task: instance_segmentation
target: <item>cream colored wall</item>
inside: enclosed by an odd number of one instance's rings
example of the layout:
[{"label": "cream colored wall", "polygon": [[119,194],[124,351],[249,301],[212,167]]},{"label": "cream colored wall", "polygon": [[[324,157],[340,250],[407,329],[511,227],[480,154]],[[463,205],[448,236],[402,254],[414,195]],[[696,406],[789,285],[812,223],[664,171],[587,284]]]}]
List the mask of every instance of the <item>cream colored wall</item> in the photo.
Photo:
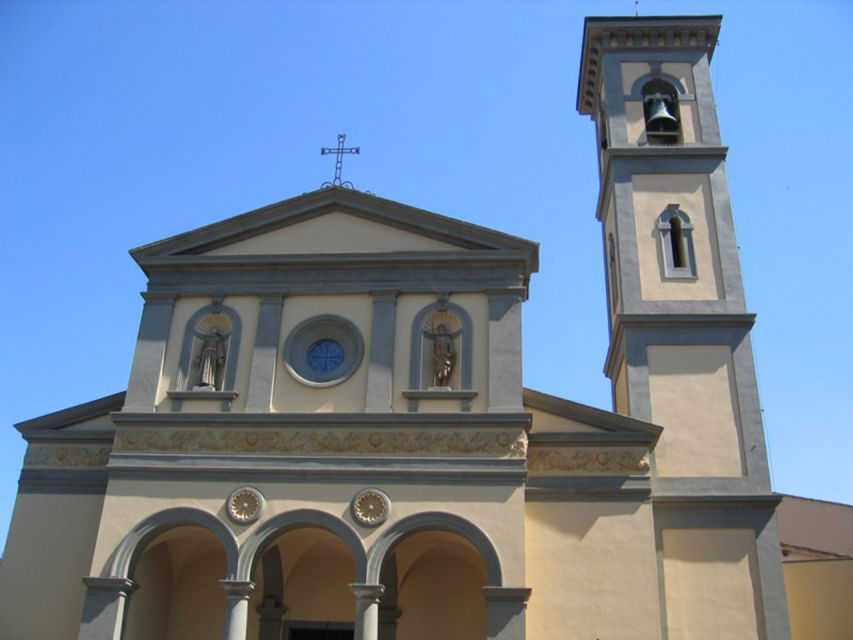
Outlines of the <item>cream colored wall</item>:
[{"label": "cream colored wall", "polygon": [[7,640],[31,640],[37,638],[77,638],[85,594],[81,577],[88,576],[103,498],[95,495],[18,493],[4,555],[0,568],[0,609],[3,638]]},{"label": "cream colored wall", "polygon": [[853,506],[842,504],[785,495],[776,510],[780,538],[782,543],[820,551],[853,556]]},{"label": "cream colored wall", "polygon": [[656,474],[660,476],[695,477],[722,476],[739,476],[743,474],[742,453],[740,439],[739,413],[730,347],[723,345],[650,345],[647,349],[652,422],[665,428],[654,452]]},{"label": "cream colored wall", "polygon": [[131,595],[127,606],[125,628],[123,640],[148,640],[152,638],[167,638],[169,615],[172,596],[172,585],[173,579],[168,549],[164,543],[149,548],[140,559],[134,574],[134,580],[139,586]]},{"label": "cream colored wall", "polygon": [[[266,510],[261,520],[248,527],[234,524],[225,516],[224,505],[228,495],[245,481],[157,480],[148,479],[143,481],[112,479],[109,486],[101,525],[89,575],[100,575],[108,566],[111,555],[124,537],[143,519],[153,514],[176,505],[199,508],[218,517],[229,526],[241,542],[258,526],[276,514],[300,508],[316,508],[342,518],[354,526],[369,546],[390,524],[409,515],[426,511],[451,512],[474,523],[487,532],[496,547],[501,558],[506,585],[525,585],[524,530],[524,489],[504,486],[478,486],[461,483],[454,485],[430,485],[351,482],[347,483],[273,482],[252,483],[266,498]],[[393,508],[388,523],[379,529],[367,529],[355,523],[350,514],[350,503],[353,496],[366,486],[377,486],[391,497]]]},{"label": "cream colored wall", "polygon": [[300,529],[284,535],[279,543],[283,567],[282,573],[284,582],[284,604],[287,608],[285,621],[324,621],[353,622],[355,617],[355,600],[347,585],[356,582],[355,565],[349,550],[336,536],[319,529]]},{"label": "cream colored wall", "polygon": [[601,430],[586,424],[541,410],[525,406],[524,409],[532,415],[532,431],[536,433],[549,432],[600,432]]},{"label": "cream colored wall", "polygon": [[446,251],[461,250],[458,246],[437,240],[341,212],[333,212],[271,231],[261,235],[209,251],[206,255],[299,254],[417,251]]},{"label": "cream colored wall", "polygon": [[758,586],[759,580],[753,529],[664,529],[662,533],[663,547],[663,564],[668,640],[743,640],[764,638],[764,631],[759,608]]},{"label": "cream colored wall", "polygon": [[625,100],[625,112],[627,131],[627,140],[629,144],[645,144],[647,140],[645,129],[645,121],[644,106],[642,102],[638,100]]},{"label": "cream colored wall", "polygon": [[791,626],[792,640],[850,640],[853,627],[853,609],[850,605],[853,594],[853,558],[842,560],[823,560],[788,562],[783,564],[789,616]]},{"label": "cream colored wall", "polygon": [[649,63],[643,62],[622,62],[620,66],[621,67],[623,95],[630,95],[634,83],[641,77],[650,73],[651,69]]},{"label": "cream colored wall", "polygon": [[[425,307],[438,301],[435,295],[417,294],[403,294],[397,298],[395,329],[393,397],[392,406],[394,412],[408,412],[407,400],[402,396],[402,391],[409,389],[412,324],[417,315]],[[470,315],[473,331],[472,354],[472,385],[479,395],[472,401],[471,412],[485,412],[488,407],[488,296],[484,294],[452,294],[449,301],[462,307]],[[452,402],[421,400],[419,406],[419,413],[455,411],[460,410],[458,401]]]},{"label": "cream colored wall", "polygon": [[[401,571],[398,562],[398,579],[400,584],[397,604],[402,613],[397,624],[397,640],[467,640],[486,637],[487,611],[482,589],[486,582],[482,561],[473,550],[446,539],[429,541],[429,546]],[[400,545],[398,553],[403,557],[407,551],[407,540]]]},{"label": "cream colored wall", "polygon": [[630,415],[630,410],[628,384],[628,380],[626,364],[625,360],[623,359],[618,369],[617,375],[614,382],[614,392],[615,412],[624,415]]},{"label": "cream colored wall", "polygon": [[695,85],[693,75],[693,68],[691,63],[685,62],[666,62],[661,65],[662,73],[673,76],[679,79],[689,95],[695,95]]},{"label": "cream colored wall", "polygon": [[168,633],[165,640],[204,640],[221,637],[225,619],[225,591],[218,582],[225,572],[225,558],[222,550],[216,550],[196,558],[185,566],[174,582],[172,593],[172,605],[170,609]]},{"label": "cream colored wall", "polygon": [[682,135],[682,141],[685,143],[692,143],[700,141],[700,130],[698,114],[698,106],[696,102],[680,101],[678,106],[679,108],[679,117]]},{"label": "cream colored wall", "polygon": [[296,380],[285,367],[282,355],[277,358],[272,407],[274,412],[363,412],[365,405],[370,347],[373,298],[368,294],[339,295],[289,296],[285,299],[279,344],[283,345],[293,329],[301,322],[317,315],[332,314],[346,318],[356,325],[364,341],[364,356],[356,372],[344,382],[330,387],[322,388],[309,387]]},{"label": "cream colored wall", "polygon": [[[715,300],[723,297],[722,285],[716,243],[716,232],[709,180],[707,174],[639,174],[632,177],[633,193],[642,297],[647,300]],[[697,274],[696,280],[666,280],[663,274],[659,235],[656,225],[658,217],[670,203],[677,203],[682,211],[688,215],[694,227],[692,234]]]},{"label": "cream colored wall", "polygon": [[[192,315],[200,309],[211,304],[211,299],[207,297],[189,297],[176,299],[172,320],[171,327],[164,360],[163,373],[157,396],[157,412],[171,412],[171,402],[166,393],[176,384],[186,326]],[[259,313],[260,301],[257,296],[226,296],[223,300],[223,305],[231,308],[240,316],[242,328],[238,360],[234,386],[239,394],[232,404],[232,412],[240,412],[245,408],[252,354],[254,346]],[[221,404],[217,401],[192,400],[183,402],[182,412],[219,412]]]},{"label": "cream colored wall", "polygon": [[539,640],[562,640],[566,638],[625,640],[660,638],[657,572],[652,509],[649,504],[622,502],[548,502],[527,502],[526,513],[527,585],[533,589],[527,612],[527,637]]},{"label": "cream colored wall", "polygon": [[615,268],[616,272],[617,304],[615,308],[609,298],[608,300],[611,325],[614,321],[616,312],[621,308],[622,304],[621,278],[619,273],[621,256],[617,222],[615,214],[615,197],[612,188],[608,194],[608,203],[606,216],[604,220],[604,252],[606,268],[606,277],[607,281],[606,286],[610,289],[611,283],[609,248],[609,238],[612,233],[616,249],[616,263]]}]

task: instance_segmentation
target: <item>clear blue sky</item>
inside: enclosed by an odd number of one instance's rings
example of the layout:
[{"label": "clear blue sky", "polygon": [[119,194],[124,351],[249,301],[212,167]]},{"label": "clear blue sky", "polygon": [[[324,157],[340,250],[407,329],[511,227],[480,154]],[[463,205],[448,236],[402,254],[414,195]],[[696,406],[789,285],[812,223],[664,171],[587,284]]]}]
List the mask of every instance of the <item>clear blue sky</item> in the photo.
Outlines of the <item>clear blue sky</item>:
[{"label": "clear blue sky", "polygon": [[[344,131],[363,154],[347,159],[344,177],[375,194],[541,242],[541,267],[524,310],[524,371],[526,386],[609,409],[609,384],[601,372],[608,339],[603,261],[594,209],[598,189],[593,124],[573,109],[584,15],[633,15],[634,0],[583,2],[197,1],[0,1],[0,207],[4,240],[0,260],[0,303],[4,320],[0,387],[6,393],[0,411],[0,545],[5,538],[25,446],[11,424],[122,390],[126,385],[146,280],[126,250],[314,189],[332,177],[334,161],[318,152]],[[640,0],[641,15],[723,13],[723,27],[712,69],[724,143],[731,147],[728,168],[749,308],[760,316],[753,337],[776,491],[853,503],[850,298],[850,113],[853,102],[847,44],[853,9],[850,2],[672,2]]]}]

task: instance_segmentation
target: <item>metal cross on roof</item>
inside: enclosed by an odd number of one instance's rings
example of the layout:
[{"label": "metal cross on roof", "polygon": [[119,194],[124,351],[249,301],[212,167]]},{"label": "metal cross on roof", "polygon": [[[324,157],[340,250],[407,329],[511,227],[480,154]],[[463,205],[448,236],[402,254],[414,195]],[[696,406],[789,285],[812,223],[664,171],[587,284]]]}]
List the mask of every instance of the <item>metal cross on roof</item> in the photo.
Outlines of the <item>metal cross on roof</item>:
[{"label": "metal cross on roof", "polygon": [[341,181],[341,174],[344,154],[360,154],[360,147],[343,147],[346,139],[346,134],[337,134],[337,148],[321,147],[321,155],[325,155],[335,153],[336,155],[335,176],[333,182],[326,182],[322,184],[323,188],[335,185],[350,188],[354,188],[351,181]]}]

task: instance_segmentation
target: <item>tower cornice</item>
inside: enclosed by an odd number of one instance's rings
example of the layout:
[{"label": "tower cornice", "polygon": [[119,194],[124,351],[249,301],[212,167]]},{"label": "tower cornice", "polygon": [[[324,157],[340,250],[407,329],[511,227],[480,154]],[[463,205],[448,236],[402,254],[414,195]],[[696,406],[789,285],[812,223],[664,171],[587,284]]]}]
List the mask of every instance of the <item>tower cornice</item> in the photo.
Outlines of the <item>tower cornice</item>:
[{"label": "tower cornice", "polygon": [[585,20],[582,52],[577,95],[577,108],[579,113],[592,115],[596,108],[602,57],[607,51],[658,51],[699,50],[706,51],[710,62],[714,50],[721,25],[722,15],[701,16],[625,17],[589,17]]}]

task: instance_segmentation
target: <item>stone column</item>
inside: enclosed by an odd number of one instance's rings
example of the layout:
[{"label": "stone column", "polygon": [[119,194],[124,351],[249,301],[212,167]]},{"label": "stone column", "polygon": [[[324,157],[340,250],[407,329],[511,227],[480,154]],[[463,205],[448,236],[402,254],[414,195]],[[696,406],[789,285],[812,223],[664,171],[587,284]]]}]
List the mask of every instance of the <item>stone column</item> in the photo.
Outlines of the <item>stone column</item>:
[{"label": "stone column", "polygon": [[168,295],[143,294],[146,300],[143,310],[130,377],[123,410],[131,412],[153,412],[162,372],[165,352],[170,330],[173,310],[174,296]]},{"label": "stone column", "polygon": [[249,597],[255,587],[254,583],[249,581],[219,580],[220,585],[226,590],[226,598],[225,621],[223,632],[223,640],[246,640],[249,606]]},{"label": "stone column", "polygon": [[483,588],[483,593],[487,603],[487,640],[525,640],[525,616],[526,604],[531,594],[532,589],[523,587],[518,588],[488,586]]},{"label": "stone column", "polygon": [[523,410],[522,391],[521,338],[521,302],[518,294],[513,292],[489,294],[489,368],[488,412],[519,412]]},{"label": "stone column", "polygon": [[259,640],[280,640],[282,631],[282,620],[288,609],[283,606],[279,606],[274,598],[267,598],[262,605],[257,607],[257,611],[260,617],[259,630]]},{"label": "stone column", "polygon": [[367,385],[366,412],[391,412],[394,356],[395,326],[396,312],[396,292],[374,292],[373,297],[373,312]]},{"label": "stone column", "polygon": [[138,585],[126,578],[111,577],[84,577],[83,582],[87,589],[78,640],[120,640],[121,636],[127,600],[130,593],[136,589]]},{"label": "stone column", "polygon": [[348,586],[356,599],[356,614],[354,640],[378,640],[378,618],[379,602],[384,591],[384,585],[364,584],[353,583]]},{"label": "stone column", "polygon": [[281,326],[283,299],[282,295],[261,296],[259,315],[254,349],[252,356],[246,407],[247,412],[270,413]]}]

